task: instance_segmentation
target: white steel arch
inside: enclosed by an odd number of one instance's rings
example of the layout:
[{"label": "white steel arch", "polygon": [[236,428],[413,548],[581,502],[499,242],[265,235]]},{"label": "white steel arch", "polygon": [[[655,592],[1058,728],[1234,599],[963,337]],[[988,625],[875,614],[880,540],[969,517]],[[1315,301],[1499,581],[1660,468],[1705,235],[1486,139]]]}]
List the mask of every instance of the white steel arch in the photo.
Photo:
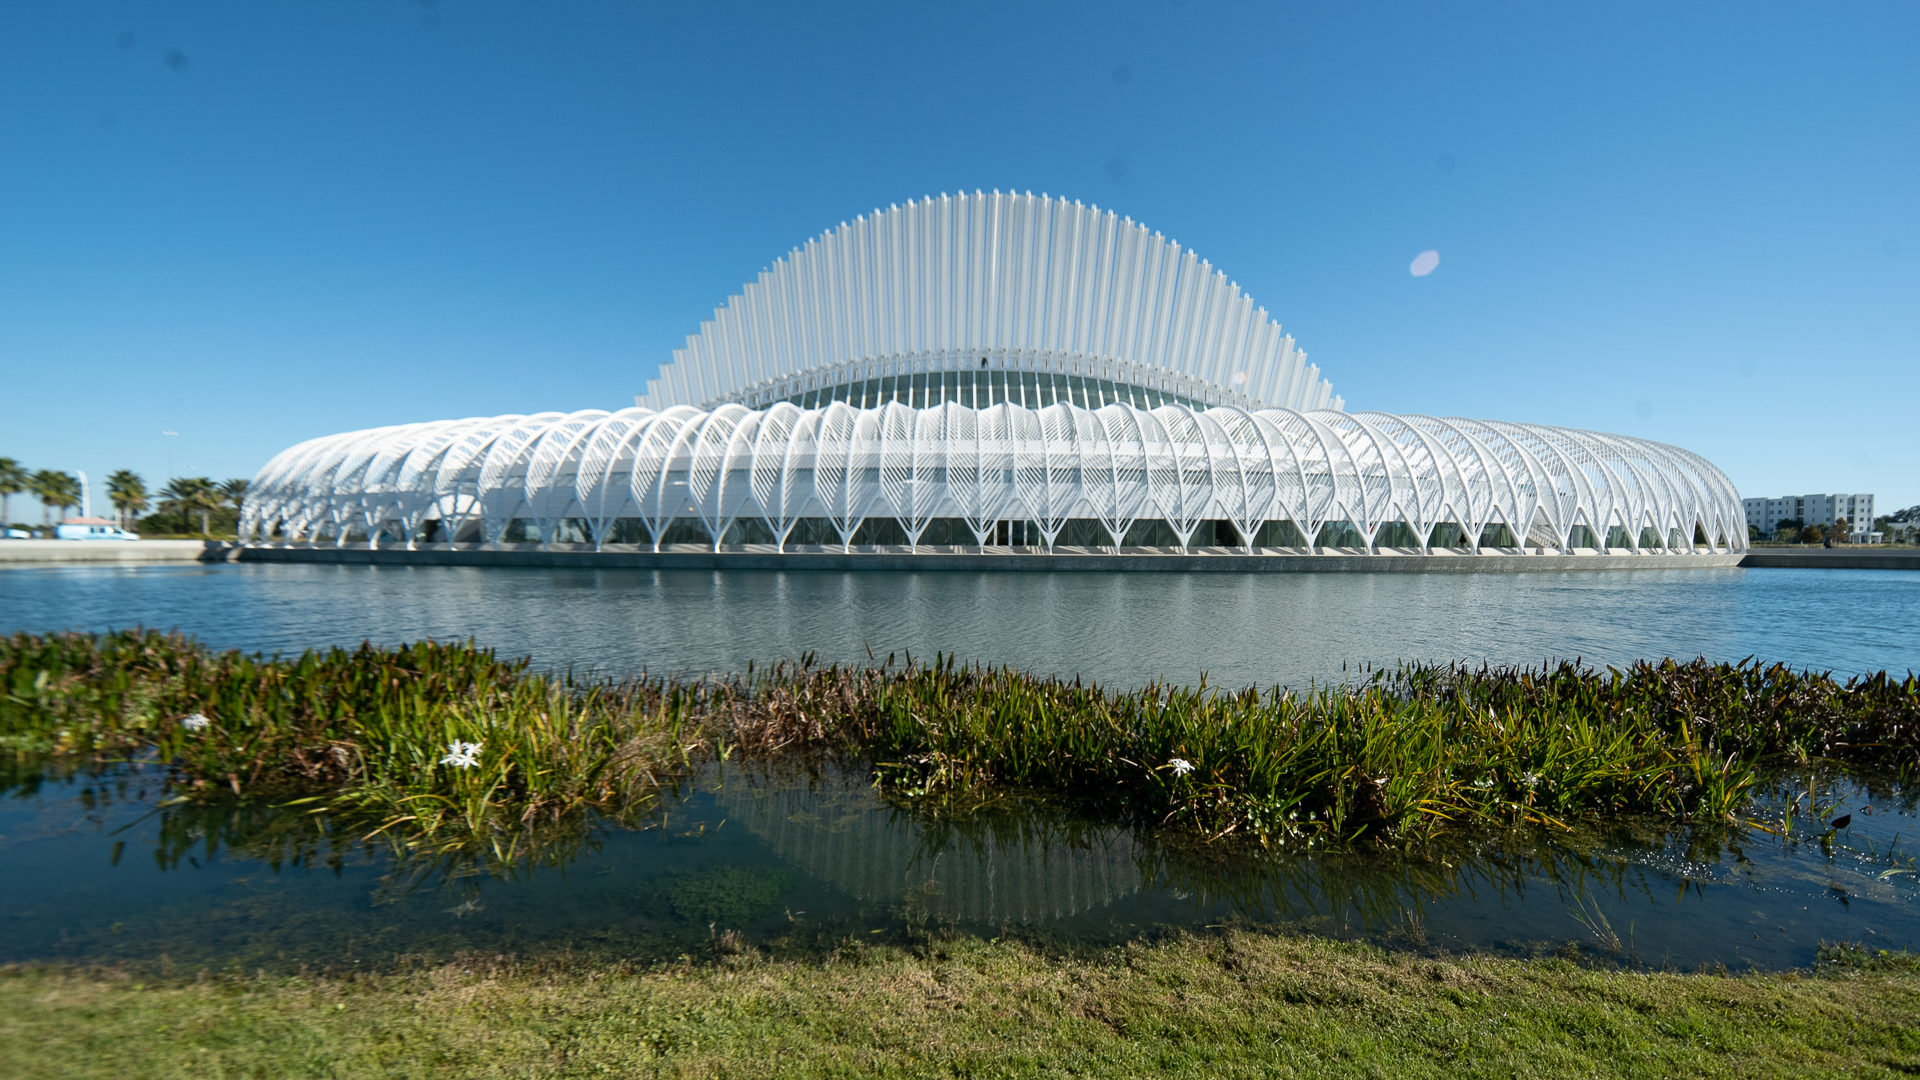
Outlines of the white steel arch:
[{"label": "white steel arch", "polygon": [[493,417],[373,429],[302,442],[270,460],[251,485],[241,519],[244,538],[346,542],[351,533],[412,543],[431,520],[439,541],[459,540],[477,519],[477,542],[498,545],[515,518],[547,544],[569,520],[598,548],[623,520],[635,523],[631,541],[659,546],[676,520],[696,524],[717,551],[736,520],[758,519],[781,550],[802,519],[818,519],[845,551],[868,519],[892,520],[916,546],[934,519],[957,519],[983,547],[1000,521],[1022,520],[1051,549],[1070,520],[1094,521],[1117,548],[1137,521],[1163,521],[1184,549],[1205,521],[1221,521],[1249,552],[1265,522],[1289,522],[1312,543],[1327,544],[1329,523],[1352,525],[1362,550],[1433,550],[1437,528],[1450,524],[1449,545],[1472,552],[1507,528],[1506,548],[1692,551],[1699,535],[1717,552],[1746,550],[1746,525],[1738,493],[1719,470],[1689,451],[1646,440],[1538,425],[1322,410],[1053,405],[1035,411],[1010,405],[858,408],[836,401],[823,409],[722,407]]}]

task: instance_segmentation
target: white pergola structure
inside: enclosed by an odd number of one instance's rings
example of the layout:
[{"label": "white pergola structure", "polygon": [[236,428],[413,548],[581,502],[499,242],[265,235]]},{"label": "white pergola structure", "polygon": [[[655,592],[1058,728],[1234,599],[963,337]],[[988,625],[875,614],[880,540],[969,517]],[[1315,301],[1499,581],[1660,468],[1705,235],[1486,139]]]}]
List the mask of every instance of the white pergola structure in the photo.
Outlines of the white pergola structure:
[{"label": "white pergola structure", "polygon": [[801,519],[824,520],[844,551],[867,519],[888,518],[916,545],[933,519],[955,519],[984,548],[1002,521],[1029,522],[1038,545],[1051,549],[1069,519],[1092,520],[1117,549],[1138,520],[1162,520],[1184,549],[1202,522],[1226,521],[1246,551],[1267,522],[1290,522],[1309,543],[1329,524],[1351,524],[1368,554],[1379,550],[1383,526],[1397,526],[1425,553],[1444,524],[1453,547],[1474,553],[1491,526],[1507,526],[1515,545],[1565,552],[1619,548],[1692,553],[1699,535],[1718,553],[1746,549],[1746,527],[1739,495],[1719,469],[1683,449],[1639,439],[1534,425],[1323,410],[1051,405],[1035,410],[1009,404],[803,408],[784,402],[759,410],[737,404],[512,416],[382,428],[313,440],[278,454],[251,486],[242,519],[243,537],[343,543],[352,535],[413,543],[431,520],[437,536],[495,545],[515,518],[549,542],[565,523],[600,548],[625,518],[656,548],[675,520],[697,522],[717,551],[735,522],[756,518],[781,550]]},{"label": "white pergola structure", "polygon": [[1161,521],[1182,550],[1208,521],[1252,552],[1268,522],[1290,522],[1304,546],[1324,545],[1331,524],[1358,549],[1434,549],[1436,538],[1470,553],[1496,533],[1530,549],[1695,551],[1699,535],[1716,551],[1744,551],[1748,537],[1739,495],[1717,468],[1684,450],[1644,440],[1540,426],[1344,411],[1344,403],[1265,310],[1196,254],[1110,211],[1031,194],[974,192],[876,210],[794,249],[715,312],[629,409],[482,418],[371,429],[311,440],[278,454],[255,478],[242,512],[242,537],[344,543],[351,537],[445,540],[498,546],[510,535],[605,545],[617,537],[659,548],[678,522],[718,549],[740,521],[783,551],[796,530],[849,551],[866,521],[890,519],[916,548],[937,520],[983,547],[1014,530],[1051,550],[1071,521],[1089,522],[1117,549],[1139,521]]}]

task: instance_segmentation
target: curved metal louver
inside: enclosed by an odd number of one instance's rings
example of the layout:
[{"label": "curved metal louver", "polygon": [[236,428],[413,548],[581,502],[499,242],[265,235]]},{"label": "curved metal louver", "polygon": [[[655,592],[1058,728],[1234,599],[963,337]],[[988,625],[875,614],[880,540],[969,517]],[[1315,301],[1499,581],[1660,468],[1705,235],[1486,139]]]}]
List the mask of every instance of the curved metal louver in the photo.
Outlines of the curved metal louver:
[{"label": "curved metal louver", "polygon": [[[878,383],[908,394],[917,378],[922,397],[893,399],[923,406],[927,380],[998,373],[1002,382],[993,402],[1052,404],[1021,397],[1020,378],[1036,375],[1091,382],[1073,389],[1076,404],[1093,407],[1117,401],[1339,410],[1344,404],[1279,324],[1205,259],[1130,219],[1076,201],[998,191],[942,195],[874,211],[795,247],[716,310],[635,401],[643,407],[798,404],[848,400],[847,389],[875,385],[864,404],[877,406]],[[985,404],[992,389],[984,385],[962,403]]]}]

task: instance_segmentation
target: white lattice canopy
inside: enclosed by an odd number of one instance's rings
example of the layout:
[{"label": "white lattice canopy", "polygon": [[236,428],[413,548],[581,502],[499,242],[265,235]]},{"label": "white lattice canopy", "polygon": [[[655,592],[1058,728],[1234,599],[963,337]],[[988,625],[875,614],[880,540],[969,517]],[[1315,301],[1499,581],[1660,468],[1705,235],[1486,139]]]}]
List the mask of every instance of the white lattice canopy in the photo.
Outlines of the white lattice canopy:
[{"label": "white lattice canopy", "polygon": [[783,401],[762,410],[736,405],[505,416],[375,429],[312,440],[280,453],[256,478],[243,511],[243,534],[315,541],[385,535],[411,544],[421,536],[498,545],[517,524],[519,540],[661,547],[675,529],[712,547],[753,537],[784,550],[803,522],[814,543],[849,549],[870,521],[890,523],[905,543],[919,545],[935,521],[980,546],[1010,538],[1002,523],[1017,522],[1029,544],[1051,548],[1076,520],[1104,546],[1121,547],[1144,521],[1185,549],[1206,523],[1217,527],[1201,541],[1253,549],[1279,529],[1296,546],[1331,543],[1330,526],[1360,550],[1504,547],[1694,551],[1700,539],[1719,551],[1745,550],[1746,528],[1738,493],[1719,469],[1685,450],[1640,439],[1533,425],[1323,410],[1051,405],[1035,410],[1008,404],[802,408]]}]

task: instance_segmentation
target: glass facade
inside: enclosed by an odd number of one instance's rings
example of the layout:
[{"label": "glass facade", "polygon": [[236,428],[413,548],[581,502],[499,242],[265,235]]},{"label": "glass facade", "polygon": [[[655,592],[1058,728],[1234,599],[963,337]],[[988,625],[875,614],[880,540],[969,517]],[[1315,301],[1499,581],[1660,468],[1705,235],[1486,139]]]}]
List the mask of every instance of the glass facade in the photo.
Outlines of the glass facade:
[{"label": "glass facade", "polygon": [[1043,372],[982,369],[975,371],[953,371],[886,376],[807,391],[784,399],[802,408],[816,409],[840,400],[858,408],[878,408],[892,401],[921,410],[952,402],[973,409],[1004,403],[1036,410],[1060,402],[1094,410],[1109,404],[1128,404],[1143,410],[1169,404],[1182,405],[1201,412],[1208,407],[1204,402],[1150,388],[1091,377]]}]

